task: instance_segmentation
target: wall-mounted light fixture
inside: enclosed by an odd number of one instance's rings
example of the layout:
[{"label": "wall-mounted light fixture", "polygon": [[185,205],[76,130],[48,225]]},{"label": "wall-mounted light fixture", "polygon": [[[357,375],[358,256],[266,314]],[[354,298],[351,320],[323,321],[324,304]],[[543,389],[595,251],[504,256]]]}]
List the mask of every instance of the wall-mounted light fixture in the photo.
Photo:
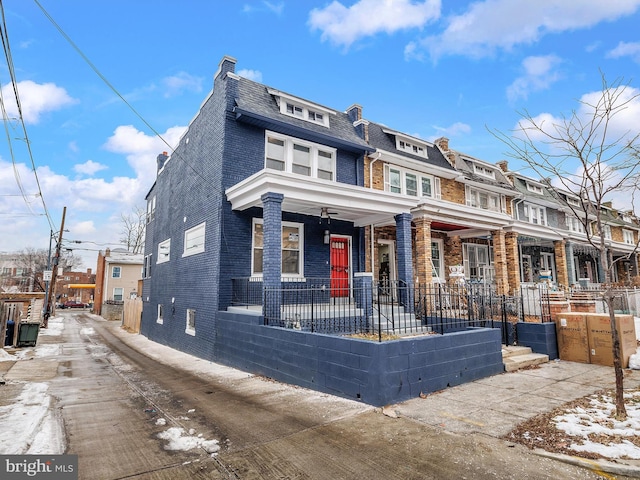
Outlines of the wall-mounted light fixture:
[{"label": "wall-mounted light fixture", "polygon": [[325,245],[328,245],[330,242],[330,231],[325,229],[323,239]]}]

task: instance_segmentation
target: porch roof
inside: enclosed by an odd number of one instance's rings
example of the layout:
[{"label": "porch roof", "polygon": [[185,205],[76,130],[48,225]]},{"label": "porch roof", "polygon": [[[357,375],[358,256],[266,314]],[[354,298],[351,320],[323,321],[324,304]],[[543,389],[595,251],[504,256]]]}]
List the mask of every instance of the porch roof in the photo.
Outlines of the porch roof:
[{"label": "porch roof", "polygon": [[331,217],[337,220],[353,222],[355,226],[390,224],[395,223],[393,216],[407,212],[418,205],[419,199],[354,185],[317,179],[290,173],[264,169],[227,189],[225,193],[234,210],[242,211],[252,207],[262,207],[261,195],[271,192],[284,194],[282,207],[283,211],[320,217],[323,208],[327,208]]},{"label": "porch roof", "polygon": [[414,218],[424,216],[431,219],[433,229],[447,231],[448,235],[458,235],[464,238],[487,235],[490,231],[503,229],[513,221],[511,217],[504,213],[470,207],[462,204],[433,199],[421,199],[420,204],[412,212]]}]

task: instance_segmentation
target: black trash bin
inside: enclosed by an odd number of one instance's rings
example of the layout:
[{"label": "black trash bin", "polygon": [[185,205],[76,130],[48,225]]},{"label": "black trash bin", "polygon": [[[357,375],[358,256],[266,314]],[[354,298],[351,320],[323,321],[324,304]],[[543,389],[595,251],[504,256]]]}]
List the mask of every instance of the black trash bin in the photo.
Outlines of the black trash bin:
[{"label": "black trash bin", "polygon": [[6,330],[6,335],[4,341],[4,346],[12,346],[13,344],[13,340],[15,329],[15,323],[12,319],[7,321]]},{"label": "black trash bin", "polygon": [[36,346],[39,331],[40,323],[38,322],[21,322],[18,327],[18,338],[16,347]]}]

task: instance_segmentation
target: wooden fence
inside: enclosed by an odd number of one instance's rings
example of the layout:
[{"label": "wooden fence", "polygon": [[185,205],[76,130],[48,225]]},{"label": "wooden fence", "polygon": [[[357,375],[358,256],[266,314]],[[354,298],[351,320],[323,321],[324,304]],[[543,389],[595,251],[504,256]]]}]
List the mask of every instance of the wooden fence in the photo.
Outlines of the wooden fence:
[{"label": "wooden fence", "polygon": [[139,333],[140,329],[142,309],[143,303],[141,298],[137,298],[133,299],[126,299],[124,302],[123,316],[122,327],[126,330],[132,333]]}]

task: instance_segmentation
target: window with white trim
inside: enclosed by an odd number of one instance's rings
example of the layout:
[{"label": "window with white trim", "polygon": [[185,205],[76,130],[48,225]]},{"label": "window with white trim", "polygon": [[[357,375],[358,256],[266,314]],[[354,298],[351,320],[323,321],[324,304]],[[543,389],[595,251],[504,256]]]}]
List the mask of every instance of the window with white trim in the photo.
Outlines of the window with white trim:
[{"label": "window with white trim", "polygon": [[494,170],[484,166],[474,163],[473,166],[474,172],[477,174],[488,178],[495,179],[495,172]]},{"label": "window with white trim", "polygon": [[124,299],[124,288],[122,287],[115,287],[113,291],[113,300],[116,301],[123,301]]},{"label": "window with white trim", "polygon": [[396,137],[396,147],[398,150],[416,155],[426,158],[428,157],[427,154],[426,145],[418,143],[413,141],[409,141]]},{"label": "window with white trim", "polygon": [[148,200],[147,205],[147,223],[149,223],[154,219],[156,206],[156,196],[153,196]]},{"label": "window with white trim", "polygon": [[534,193],[542,195],[543,193],[543,189],[541,186],[528,182],[526,182],[527,190]]},{"label": "window with white trim", "polygon": [[611,240],[612,238],[611,226],[606,224],[604,224],[605,225],[602,225],[604,239]]},{"label": "window with white trim", "polygon": [[533,204],[525,203],[523,209],[524,214],[522,220],[534,224],[543,225],[547,225],[546,208],[539,206]]},{"label": "window with white trim", "polygon": [[151,270],[152,254],[151,254],[144,256],[144,259],[142,271],[142,278],[150,278],[151,276]]},{"label": "window with white trim", "polygon": [[336,149],[267,131],[266,135],[265,160],[265,168],[287,172],[331,181],[335,180],[335,171]]},{"label": "window with white trim", "polygon": [[474,187],[466,186],[466,204],[471,207],[498,212],[504,211],[504,199],[502,195],[497,194],[475,188]]},{"label": "window with white trim", "polygon": [[491,252],[488,246],[480,244],[465,243],[463,246],[463,260],[465,275],[466,278],[472,280],[490,280],[492,274],[490,262],[490,256]]},{"label": "window with white trim", "polygon": [[186,309],[186,324],[185,333],[195,336],[196,330],[196,309]]},{"label": "window with white trim", "polygon": [[585,230],[583,222],[578,219],[579,218],[573,217],[568,217],[566,218],[568,230],[572,232],[585,234]]},{"label": "window with white trim", "polygon": [[623,243],[631,245],[635,245],[635,243],[634,232],[629,230],[624,229],[622,230],[623,234]]},{"label": "window with white trim", "polygon": [[565,197],[566,203],[571,206],[576,207],[581,207],[582,205],[580,199],[573,197]]},{"label": "window with white trim", "polygon": [[158,249],[157,262],[158,264],[168,262],[170,259],[170,253],[171,241],[172,240],[168,239],[158,244]]},{"label": "window with white trim", "polygon": [[184,246],[183,257],[204,252],[205,250],[205,232],[206,222],[205,222],[185,231],[184,238]]},{"label": "window with white trim", "polygon": [[112,266],[112,278],[121,278],[121,267],[119,266]]},{"label": "window with white trim", "polygon": [[163,306],[162,304],[158,304],[157,307],[157,318],[156,320],[158,324],[163,324]]},{"label": "window with white trim", "polygon": [[328,112],[324,111],[321,107],[316,107],[281,98],[280,103],[280,109],[281,113],[290,116],[314,123],[327,127],[329,127],[329,117]]},{"label": "window with white trim", "polygon": [[[304,228],[303,224],[290,222],[282,222],[282,241],[281,245],[282,259],[281,267],[283,276],[294,277],[303,276],[303,260]],[[253,218],[252,253],[252,276],[260,276],[263,274],[264,240],[263,219]]]},{"label": "window with white trim", "polygon": [[384,180],[385,191],[407,195],[411,196],[435,198],[439,199],[441,197],[440,188],[440,178],[406,170],[393,166],[385,165]]}]

